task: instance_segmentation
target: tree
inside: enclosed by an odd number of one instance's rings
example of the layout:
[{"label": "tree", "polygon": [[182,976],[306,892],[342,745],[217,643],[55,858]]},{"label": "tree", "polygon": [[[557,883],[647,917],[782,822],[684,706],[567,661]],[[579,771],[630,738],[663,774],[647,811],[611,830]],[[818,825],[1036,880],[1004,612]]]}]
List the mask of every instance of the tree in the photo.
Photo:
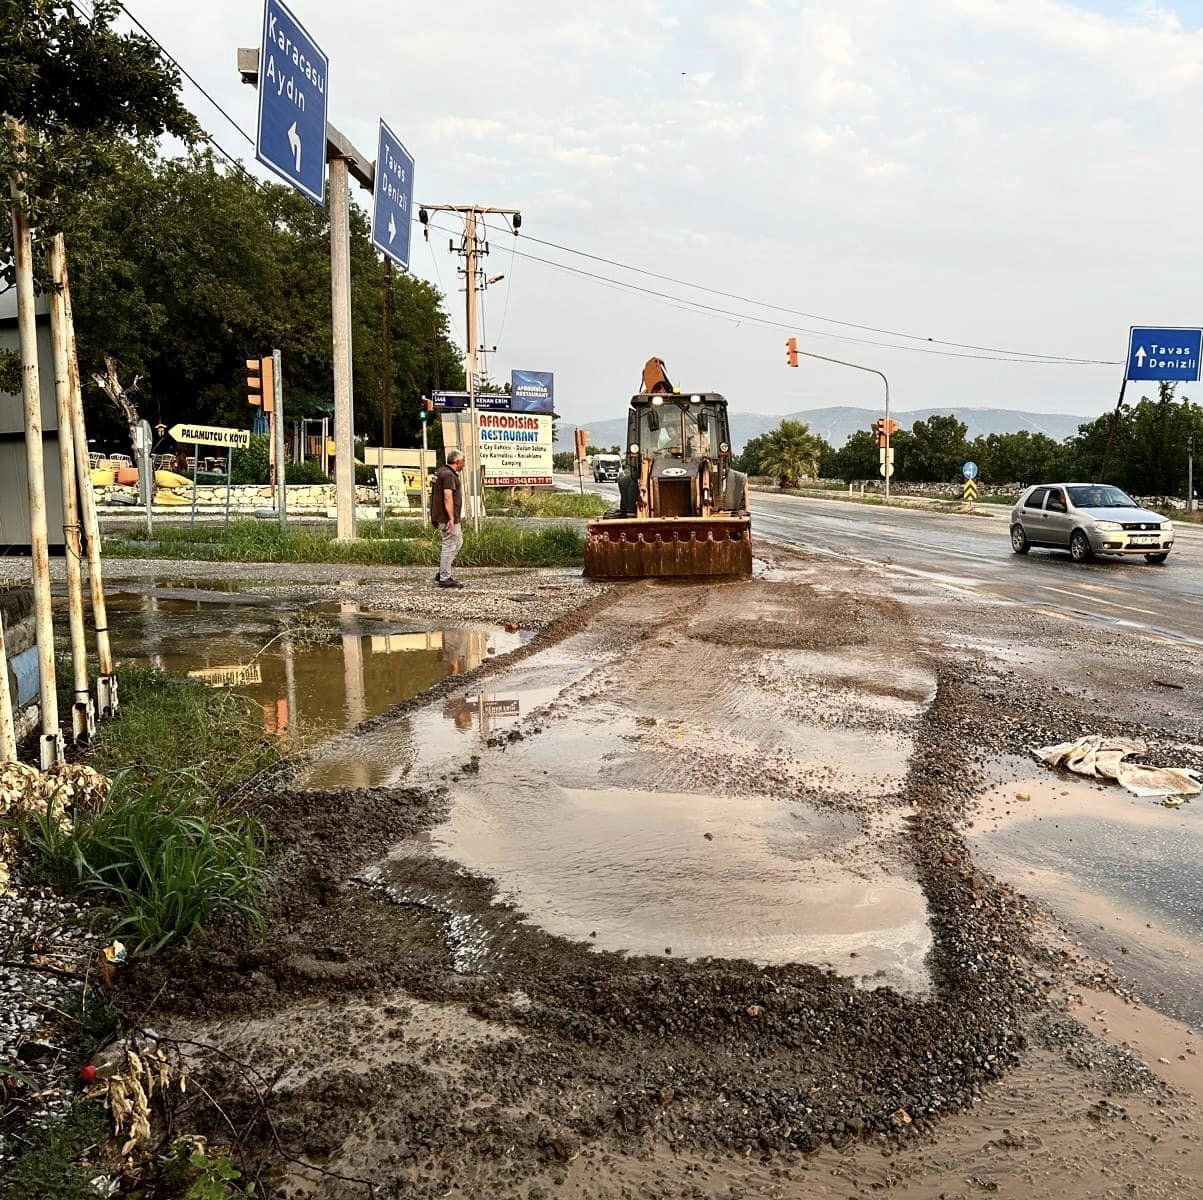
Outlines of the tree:
[{"label": "tree", "polygon": [[760,455],[760,464],[762,472],[777,478],[781,487],[797,487],[803,477],[817,475],[819,462],[822,454],[822,439],[811,433],[805,423],[785,418],[776,429],[767,434]]},{"label": "tree", "polygon": [[879,449],[875,435],[869,430],[857,430],[835,454],[832,475],[848,483],[877,477],[879,466]]},{"label": "tree", "polygon": [[996,433],[976,438],[966,449],[967,457],[978,464],[983,482],[1028,484],[1057,478],[1063,474],[1065,455],[1063,446],[1045,434],[1023,430],[1012,433]]},{"label": "tree", "polygon": [[736,469],[754,477],[765,473],[762,469],[762,459],[769,435],[763,434],[749,440],[740,453],[733,458],[733,464]]},{"label": "tree", "polygon": [[966,437],[967,426],[952,416],[935,415],[924,421],[917,421],[912,426],[906,455],[896,452],[895,461],[897,474],[901,479],[916,481],[947,481],[959,479],[967,453]]},{"label": "tree", "polygon": [[[151,40],[138,34],[120,34],[110,28],[121,7],[117,0],[95,0],[89,18],[70,0],[6,0],[0,7],[0,80],[4,80],[2,108],[7,120],[0,122],[0,178],[23,176],[29,218],[44,234],[63,231],[71,213],[87,207],[128,139],[152,139],[167,133],[188,142],[199,134],[195,121],[179,99],[180,76]],[[0,257],[12,279],[11,231],[6,221]]]},{"label": "tree", "polygon": [[[115,158],[114,170],[87,208],[77,213],[67,234],[73,250],[73,297],[83,371],[98,372],[106,356],[113,357],[123,373],[142,375],[141,406],[151,419],[247,424],[244,360],[278,347],[282,352],[287,417],[318,416],[331,412],[330,268],[327,213],[281,185],[259,183],[216,162],[208,152],[163,160],[144,148],[127,145]],[[399,444],[416,443],[420,433],[418,398],[436,389],[462,387],[463,371],[438,291],[421,280],[399,275],[394,281],[392,344],[394,433]],[[383,369],[381,326],[383,274],[369,240],[367,218],[356,205],[351,219],[355,406],[357,430],[379,438]],[[430,432],[437,447],[438,423]]]}]

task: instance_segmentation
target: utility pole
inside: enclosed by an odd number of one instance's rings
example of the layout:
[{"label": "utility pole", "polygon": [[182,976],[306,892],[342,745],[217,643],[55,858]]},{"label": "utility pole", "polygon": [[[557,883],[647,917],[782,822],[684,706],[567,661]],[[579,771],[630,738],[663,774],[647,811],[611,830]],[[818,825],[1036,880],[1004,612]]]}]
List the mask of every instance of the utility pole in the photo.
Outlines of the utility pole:
[{"label": "utility pole", "polygon": [[1194,460],[1196,449],[1196,436],[1192,434],[1188,437],[1187,444],[1188,467],[1187,486],[1187,514],[1195,512],[1193,473]]},{"label": "utility pole", "polygon": [[382,350],[381,417],[382,428],[381,437],[381,446],[387,448],[392,446],[392,327],[394,311],[393,274],[393,263],[389,255],[384,255],[384,278],[382,324]]},{"label": "utility pole", "polygon": [[482,290],[479,269],[479,259],[490,252],[487,238],[482,235],[487,228],[485,216],[495,214],[508,219],[511,232],[516,236],[523,222],[520,210],[472,205],[422,204],[419,208],[419,218],[428,241],[431,215],[440,212],[460,213],[464,220],[464,232],[458,249],[451,242],[451,251],[465,257],[466,325],[465,366],[469,396],[470,431],[471,448],[466,453],[472,473],[471,492],[474,529],[479,532],[482,501],[482,480],[476,398],[479,386],[478,365],[480,352],[478,327],[478,291]]}]

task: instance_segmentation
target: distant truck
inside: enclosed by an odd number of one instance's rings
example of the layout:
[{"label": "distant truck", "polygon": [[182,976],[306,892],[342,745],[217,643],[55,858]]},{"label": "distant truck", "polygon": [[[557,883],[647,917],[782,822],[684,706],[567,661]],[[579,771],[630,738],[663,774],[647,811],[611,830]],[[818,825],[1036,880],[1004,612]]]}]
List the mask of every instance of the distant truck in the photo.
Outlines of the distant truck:
[{"label": "distant truck", "polygon": [[618,478],[622,463],[621,455],[615,454],[594,454],[592,465],[594,482],[615,482]]}]

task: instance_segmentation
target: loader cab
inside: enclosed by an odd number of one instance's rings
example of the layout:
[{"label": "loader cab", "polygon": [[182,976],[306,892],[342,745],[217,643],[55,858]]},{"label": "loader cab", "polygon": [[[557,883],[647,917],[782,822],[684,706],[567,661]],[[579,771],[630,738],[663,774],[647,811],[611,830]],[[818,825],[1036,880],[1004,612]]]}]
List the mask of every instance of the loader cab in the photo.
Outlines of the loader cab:
[{"label": "loader cab", "polygon": [[717,393],[659,393],[633,396],[628,420],[627,459],[632,472],[637,475],[644,459],[660,462],[674,459],[681,462],[695,462],[705,459],[724,467],[731,451],[726,399]]}]

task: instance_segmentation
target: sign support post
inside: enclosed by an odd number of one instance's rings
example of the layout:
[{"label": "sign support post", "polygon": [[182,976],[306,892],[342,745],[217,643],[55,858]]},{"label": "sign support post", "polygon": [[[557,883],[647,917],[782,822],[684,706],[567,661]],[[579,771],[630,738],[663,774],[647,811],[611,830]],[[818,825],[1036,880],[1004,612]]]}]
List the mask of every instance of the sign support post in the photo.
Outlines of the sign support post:
[{"label": "sign support post", "polygon": [[230,519],[232,481],[232,467],[233,447],[227,447],[227,481],[225,511],[224,528],[228,533]]},{"label": "sign support post", "polygon": [[287,518],[285,429],[282,394],[282,371],[281,352],[275,348],[272,352],[274,402],[275,410],[273,414],[275,443],[276,447],[276,473],[279,523],[282,530],[286,528]]}]

